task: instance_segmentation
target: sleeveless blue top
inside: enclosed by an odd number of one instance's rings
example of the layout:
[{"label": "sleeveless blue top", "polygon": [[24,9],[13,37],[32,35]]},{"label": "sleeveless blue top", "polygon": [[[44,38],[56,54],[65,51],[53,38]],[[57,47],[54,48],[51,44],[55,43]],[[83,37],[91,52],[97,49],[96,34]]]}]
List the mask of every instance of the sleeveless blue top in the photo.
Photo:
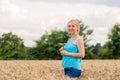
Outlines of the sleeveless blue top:
[{"label": "sleeveless blue top", "polygon": [[[81,66],[80,65],[82,58],[76,58],[69,56],[63,55],[62,58],[62,66],[65,68],[70,68],[71,67],[76,69],[81,70]],[[65,43],[64,50],[66,50],[66,51],[74,54],[78,53],[78,49],[77,45],[76,45],[72,42],[71,42],[69,38],[66,44]]]}]

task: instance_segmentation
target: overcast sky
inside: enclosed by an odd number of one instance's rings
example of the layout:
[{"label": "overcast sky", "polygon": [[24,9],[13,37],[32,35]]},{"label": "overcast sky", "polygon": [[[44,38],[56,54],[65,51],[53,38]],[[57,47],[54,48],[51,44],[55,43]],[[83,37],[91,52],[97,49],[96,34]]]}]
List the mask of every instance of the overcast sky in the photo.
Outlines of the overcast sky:
[{"label": "overcast sky", "polygon": [[67,22],[71,19],[77,19],[81,20],[86,24],[84,25],[88,25],[90,29],[93,29],[94,31],[92,38],[91,44],[95,44],[98,42],[102,44],[104,44],[107,39],[107,35],[112,27],[116,22],[120,22],[120,0],[0,0],[0,37],[3,33],[12,32],[17,35],[23,39],[26,46],[31,46],[29,47],[35,46],[35,42],[34,41],[39,39],[41,35],[45,33],[45,31],[49,31],[52,29],[61,29],[63,30],[66,26]]}]

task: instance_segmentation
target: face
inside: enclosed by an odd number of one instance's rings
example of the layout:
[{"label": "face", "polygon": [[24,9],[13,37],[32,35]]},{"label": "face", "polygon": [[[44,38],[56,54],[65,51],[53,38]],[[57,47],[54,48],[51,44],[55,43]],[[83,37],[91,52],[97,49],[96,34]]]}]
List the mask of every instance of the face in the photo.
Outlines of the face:
[{"label": "face", "polygon": [[68,27],[68,31],[72,36],[72,34],[76,34],[78,32],[78,28],[76,24],[72,22],[69,22],[68,25],[67,29]]}]

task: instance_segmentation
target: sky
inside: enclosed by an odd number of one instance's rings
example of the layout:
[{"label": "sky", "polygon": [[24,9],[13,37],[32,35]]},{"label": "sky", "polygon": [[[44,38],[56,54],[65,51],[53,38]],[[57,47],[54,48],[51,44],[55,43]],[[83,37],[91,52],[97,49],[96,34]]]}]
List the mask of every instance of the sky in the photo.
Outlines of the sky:
[{"label": "sky", "polygon": [[116,22],[120,22],[120,0],[0,0],[0,36],[4,33],[12,32],[17,35],[21,38],[23,39],[25,45],[31,47],[35,46],[35,40],[37,40],[47,31],[49,32],[54,29],[60,30],[64,30],[66,28],[67,24],[67,22],[71,19],[78,19],[83,21],[85,25],[87,25],[89,28],[94,30],[92,37],[91,35],[92,41],[91,39],[90,44],[94,44],[99,43],[103,44],[108,40],[107,38],[107,34],[110,33],[110,30]]}]

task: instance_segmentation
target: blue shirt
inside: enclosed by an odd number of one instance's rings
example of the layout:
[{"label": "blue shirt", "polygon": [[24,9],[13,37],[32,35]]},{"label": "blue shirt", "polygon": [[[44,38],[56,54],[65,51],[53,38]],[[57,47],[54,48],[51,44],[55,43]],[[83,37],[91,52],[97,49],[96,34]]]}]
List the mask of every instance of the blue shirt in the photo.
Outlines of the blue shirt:
[{"label": "blue shirt", "polygon": [[[69,56],[63,55],[62,60],[62,65],[64,68],[68,68],[72,67],[76,69],[81,70],[81,65],[80,65],[82,58],[76,58]],[[72,41],[71,43],[70,38],[65,45],[64,47],[64,51],[65,49],[66,51],[74,54],[78,53],[78,49],[77,45],[75,45]]]}]

